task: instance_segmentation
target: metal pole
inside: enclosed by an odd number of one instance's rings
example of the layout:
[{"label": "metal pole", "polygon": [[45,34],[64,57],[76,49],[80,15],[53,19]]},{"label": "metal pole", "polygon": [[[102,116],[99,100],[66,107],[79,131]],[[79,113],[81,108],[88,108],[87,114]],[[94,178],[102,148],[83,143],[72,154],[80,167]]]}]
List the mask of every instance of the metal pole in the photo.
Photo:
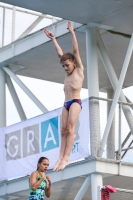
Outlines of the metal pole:
[{"label": "metal pole", "polygon": [[[130,98],[129,100],[127,96],[125,96],[126,99],[128,103],[132,103],[130,100]],[[129,107],[131,108],[132,109],[133,109],[133,105]]]},{"label": "metal pole", "polygon": [[[88,81],[89,97],[92,96],[99,96],[99,87],[98,70],[98,62],[97,53],[96,36],[96,32],[95,28],[87,28],[86,31],[86,43],[87,59],[87,66],[88,72],[87,70]],[[93,84],[94,83],[96,84]]]},{"label": "metal pole", "polygon": [[133,147],[129,147],[132,145],[133,141],[132,140],[128,146],[128,148],[120,150],[123,151],[125,151],[121,157],[123,158],[126,154],[128,150],[133,149]]},{"label": "metal pole", "polygon": [[102,156],[107,139],[109,132],[110,127],[114,116],[115,110],[120,94],[122,87],[125,77],[129,63],[132,53],[133,47],[133,33],[128,47],[128,48],[124,62],[120,76],[119,80],[115,93],[111,109],[109,115],[106,126],[102,140],[101,146],[98,153],[98,156]]},{"label": "metal pole", "polygon": [[26,120],[27,119],[21,104],[18,97],[12,82],[9,76],[6,74],[6,79],[7,85],[11,95],[14,102],[14,106],[15,105],[21,120],[22,121]]},{"label": "metal pole", "polygon": [[48,111],[45,107],[35,96],[24,84],[8,67],[3,67],[4,71],[17,83],[20,87],[29,97],[38,107],[43,113],[46,113]]},{"label": "metal pole", "polygon": [[17,7],[13,6],[12,15],[12,43],[15,39],[15,20],[16,12],[16,8]]},{"label": "metal pole", "polygon": [[127,148],[122,149],[121,152],[124,151],[128,150],[133,149],[133,147],[128,147],[131,146],[130,144],[132,144],[133,142],[132,140],[131,142],[128,146]]},{"label": "metal pole", "polygon": [[[107,140],[107,158],[111,159],[115,159],[115,116],[114,116],[111,126]],[[107,98],[109,99],[113,99],[114,95],[114,93],[113,89],[111,89],[107,91]],[[110,109],[112,104],[112,103],[113,102],[107,102],[107,112],[109,116]]]},{"label": "metal pole", "polygon": [[[107,52],[100,35],[98,31],[97,32],[97,42],[99,53],[103,62],[104,66],[109,78],[111,83],[114,90],[115,92],[118,83],[118,79],[114,70],[111,62],[108,56]],[[133,135],[133,117],[131,112],[128,106],[123,105],[122,108],[126,119],[132,133]],[[125,97],[123,92],[121,90],[120,95],[120,101],[128,103],[127,102],[127,101]]]},{"label": "metal pole", "polygon": [[3,69],[0,68],[0,128],[3,127],[7,126],[6,125],[6,95],[5,80],[5,71],[4,73]]},{"label": "metal pole", "polygon": [[[87,74],[88,86],[89,98],[90,96],[94,96],[98,97],[99,95],[99,87],[98,68],[98,64],[97,51],[96,36],[96,32],[95,28],[91,28],[89,26],[86,30],[86,43],[87,61]],[[91,155],[93,156],[97,156],[97,152],[99,148],[100,144],[100,123],[99,104],[99,100],[93,99],[91,100],[89,100],[89,104],[90,120],[90,132],[91,150]]]},{"label": "metal pole", "polygon": [[[96,99],[104,101],[113,102],[113,99],[109,99],[98,97],[91,96],[91,97],[88,98],[91,99]],[[118,103],[122,103],[122,105],[124,105],[133,106],[133,103],[128,103],[120,101],[118,101]]]},{"label": "metal pole", "polygon": [[122,103],[120,103],[119,106],[119,145],[118,143],[119,147],[118,159],[121,160],[121,113],[122,107]]},{"label": "metal pole", "polygon": [[4,45],[4,38],[5,26],[5,8],[3,8],[3,22],[2,35],[2,48]]},{"label": "metal pole", "polygon": [[99,191],[99,186],[102,187],[103,185],[103,183],[102,174],[91,174],[91,186],[92,200],[97,200],[98,198],[99,192],[98,189]]},{"label": "metal pole", "polygon": [[76,200],[81,200],[83,197],[91,182],[91,179],[90,174],[85,180],[77,194],[75,198],[73,199]]},{"label": "metal pole", "polygon": [[98,191],[98,196],[97,200],[101,200],[101,187],[99,186],[97,187]]}]

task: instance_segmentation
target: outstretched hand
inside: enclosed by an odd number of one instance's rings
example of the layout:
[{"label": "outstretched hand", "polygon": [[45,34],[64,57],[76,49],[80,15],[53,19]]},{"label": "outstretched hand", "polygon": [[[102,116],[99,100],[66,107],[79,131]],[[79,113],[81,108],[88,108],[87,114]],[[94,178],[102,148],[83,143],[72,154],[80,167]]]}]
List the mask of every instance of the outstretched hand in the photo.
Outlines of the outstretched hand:
[{"label": "outstretched hand", "polygon": [[53,33],[44,28],[44,32],[47,36],[48,37],[51,39],[55,38],[54,37]]},{"label": "outstretched hand", "polygon": [[67,28],[71,33],[73,32],[73,28],[71,23],[72,22],[68,21]]}]

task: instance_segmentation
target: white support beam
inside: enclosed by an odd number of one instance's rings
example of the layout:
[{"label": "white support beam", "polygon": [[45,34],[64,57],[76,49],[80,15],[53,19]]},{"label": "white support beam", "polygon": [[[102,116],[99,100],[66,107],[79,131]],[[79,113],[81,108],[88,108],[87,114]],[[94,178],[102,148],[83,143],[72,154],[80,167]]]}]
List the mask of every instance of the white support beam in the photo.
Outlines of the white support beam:
[{"label": "white support beam", "polygon": [[[7,66],[7,64],[5,62],[9,59],[13,57],[21,54],[42,44],[46,42],[50,41],[50,38],[49,38],[45,35],[43,30],[41,30],[29,36],[16,41],[12,44],[10,44],[6,46],[5,47],[0,49],[0,67]],[[59,22],[58,23],[56,27],[56,37],[58,37],[67,34],[69,32],[67,28],[66,30],[67,25],[67,21],[63,20]],[[81,26],[82,25],[78,23],[74,23],[74,25],[75,29]],[[52,24],[49,28],[48,26],[48,30],[52,32],[53,30]]]},{"label": "white support beam", "polygon": [[16,82],[19,86],[29,97],[43,113],[46,113],[48,110],[46,108],[35,96],[24,84],[8,67],[3,67],[4,71]]},{"label": "white support beam", "polygon": [[[133,104],[132,100],[131,102],[130,100],[126,95],[125,97],[128,103],[132,103]],[[133,105],[129,105],[131,106],[129,107],[133,109]]]},{"label": "white support beam", "polygon": [[126,154],[128,150],[133,149],[133,147],[131,147],[131,146],[133,142],[133,140],[132,140],[126,149],[123,149],[121,150],[125,152],[121,155],[122,159]]},{"label": "white support beam", "polygon": [[[100,35],[98,31],[97,32],[97,44],[99,52],[100,55],[106,71],[110,80],[111,83],[114,90],[115,92],[118,83],[118,79],[111,62],[109,58],[105,47]],[[128,106],[124,105],[123,104],[122,108],[126,119],[132,133],[133,135],[133,116]],[[124,94],[122,90],[121,89],[119,100],[120,98],[120,101],[127,103],[127,101]]]},{"label": "white support beam", "polygon": [[[89,97],[94,96],[98,97],[99,95],[99,84],[98,71],[98,67],[97,48],[96,31],[94,27],[89,27],[87,28],[86,29],[86,48],[87,66],[87,75],[88,87]],[[97,156],[97,153],[100,146],[100,121],[99,104],[99,100],[93,99],[89,101],[89,105],[90,121],[90,128],[91,154],[93,156]]]},{"label": "white support beam", "polygon": [[3,127],[7,126],[6,125],[6,95],[5,80],[5,73],[2,68],[1,70],[0,68],[0,128]]},{"label": "white support beam", "polygon": [[119,120],[118,124],[119,122],[118,135],[119,140],[118,143],[118,155],[117,159],[120,160],[121,160],[121,148],[122,150],[121,145],[122,140],[121,142],[122,134],[121,127],[122,121],[121,116],[122,116],[121,112],[122,114],[122,105],[120,102],[119,107]]},{"label": "white support beam", "polygon": [[16,8],[17,7],[13,6],[12,15],[12,43],[15,39],[15,24],[16,12]]},{"label": "white support beam", "polygon": [[[96,29],[93,27],[88,27],[90,28],[86,28],[86,46],[87,62],[87,70],[88,68],[87,72],[88,80],[89,98],[91,96],[96,96],[98,95],[99,97],[99,87],[98,70],[98,61],[97,52],[96,35]],[[96,84],[93,84],[94,83]]]},{"label": "white support beam", "polygon": [[5,28],[5,8],[3,8],[3,22],[2,26],[3,24],[2,31],[2,48],[4,46],[4,42]]},{"label": "white support beam", "polygon": [[119,80],[117,86],[114,97],[113,101],[109,115],[105,129],[104,134],[103,136],[101,145],[99,149],[98,156],[102,156],[105,146],[109,132],[111,126],[115,111],[117,103],[119,99],[120,94],[122,89],[122,87],[126,74],[130,60],[132,54],[133,48],[133,33],[128,47],[128,48],[125,59],[123,65]]},{"label": "white support beam", "polygon": [[27,35],[34,29],[34,27],[38,25],[43,19],[46,15],[41,14],[43,15],[41,16],[39,16],[27,29],[16,39],[19,39],[26,36]]},{"label": "white support beam", "polygon": [[14,87],[12,82],[9,76],[6,74],[6,82],[11,95],[14,102],[14,104],[17,110],[20,117],[21,121],[23,121],[27,119],[21,104],[17,94]]},{"label": "white support beam", "polygon": [[[111,126],[107,140],[107,158],[111,159],[115,159],[115,114],[111,125]],[[115,90],[111,89],[107,91],[107,98],[109,99],[113,99],[114,95],[114,91]],[[107,102],[107,113],[109,114],[112,103],[113,102]]]},{"label": "white support beam", "polygon": [[103,185],[103,181],[102,174],[93,173],[95,174],[91,174],[91,188],[92,200],[98,200],[99,191],[98,191],[100,186],[101,188]]},{"label": "white support beam", "polygon": [[75,198],[73,199],[76,200],[81,200],[83,197],[85,193],[90,185],[91,181],[91,176],[89,175],[85,180],[77,194]]}]

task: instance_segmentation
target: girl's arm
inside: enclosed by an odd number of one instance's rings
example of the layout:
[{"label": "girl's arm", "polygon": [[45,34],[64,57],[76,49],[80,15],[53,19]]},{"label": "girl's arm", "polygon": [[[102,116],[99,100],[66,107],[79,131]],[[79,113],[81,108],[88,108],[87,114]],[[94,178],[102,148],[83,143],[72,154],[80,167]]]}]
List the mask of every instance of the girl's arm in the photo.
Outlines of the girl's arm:
[{"label": "girl's arm", "polygon": [[30,186],[33,190],[36,190],[44,179],[45,179],[45,177],[44,173],[42,174],[41,175],[40,181],[39,179],[36,183],[37,173],[38,172],[33,172],[31,175],[29,180]]},{"label": "girl's arm", "polygon": [[49,197],[51,196],[52,192],[52,182],[50,177],[48,176],[46,176],[46,188],[45,193],[46,197],[50,198]]}]

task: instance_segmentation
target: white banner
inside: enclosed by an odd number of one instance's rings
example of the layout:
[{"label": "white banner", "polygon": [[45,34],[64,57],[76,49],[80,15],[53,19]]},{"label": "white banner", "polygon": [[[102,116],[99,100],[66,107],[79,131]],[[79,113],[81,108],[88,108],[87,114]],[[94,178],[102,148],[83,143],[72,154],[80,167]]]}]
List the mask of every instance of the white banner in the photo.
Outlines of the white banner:
[{"label": "white banner", "polygon": [[[29,175],[31,172],[36,170],[37,166],[37,162],[40,157],[43,156],[47,157],[50,161],[50,165],[49,169],[53,168],[55,163],[58,158],[60,150],[61,138],[61,118],[62,108],[58,109],[42,115],[19,123],[11,126],[0,129],[0,180],[4,180],[9,178]],[[90,133],[89,124],[89,118],[88,99],[83,100],[82,106],[82,110],[80,114],[76,125],[75,132],[75,140],[73,148],[70,157],[70,163],[75,161],[83,158],[89,156],[90,153],[89,148]]]}]

